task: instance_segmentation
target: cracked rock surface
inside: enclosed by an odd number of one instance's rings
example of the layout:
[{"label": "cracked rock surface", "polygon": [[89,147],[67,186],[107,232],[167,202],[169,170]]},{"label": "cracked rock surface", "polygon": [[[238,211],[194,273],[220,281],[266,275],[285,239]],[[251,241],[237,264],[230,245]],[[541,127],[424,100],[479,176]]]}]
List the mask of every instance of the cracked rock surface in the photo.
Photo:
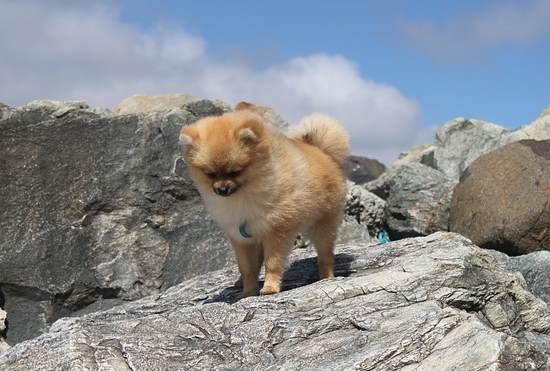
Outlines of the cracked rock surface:
[{"label": "cracked rock surface", "polygon": [[396,370],[534,370],[549,369],[550,312],[546,304],[525,289],[522,277],[503,270],[489,254],[459,235],[441,232],[425,237],[413,238],[367,248],[362,244],[342,246],[337,249],[336,270],[338,277],[316,282],[317,273],[312,252],[300,249],[294,253],[291,266],[285,278],[285,291],[276,295],[236,300],[238,291],[230,286],[236,277],[235,271],[228,268],[190,279],[162,293],[104,311],[57,321],[45,335],[16,345],[0,357],[0,370],[54,369],[119,370],[226,370],[234,369],[309,370],[329,369]]}]

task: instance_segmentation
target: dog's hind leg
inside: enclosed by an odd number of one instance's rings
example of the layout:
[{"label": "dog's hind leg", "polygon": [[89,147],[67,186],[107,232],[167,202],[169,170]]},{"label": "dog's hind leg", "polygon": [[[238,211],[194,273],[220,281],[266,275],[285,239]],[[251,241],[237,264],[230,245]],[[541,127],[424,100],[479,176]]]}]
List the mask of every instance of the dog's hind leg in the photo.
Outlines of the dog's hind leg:
[{"label": "dog's hind leg", "polygon": [[307,235],[315,247],[318,257],[319,275],[321,279],[334,277],[334,251],[338,228],[341,218],[336,215],[327,215],[320,219],[315,225],[311,227],[307,233]]}]

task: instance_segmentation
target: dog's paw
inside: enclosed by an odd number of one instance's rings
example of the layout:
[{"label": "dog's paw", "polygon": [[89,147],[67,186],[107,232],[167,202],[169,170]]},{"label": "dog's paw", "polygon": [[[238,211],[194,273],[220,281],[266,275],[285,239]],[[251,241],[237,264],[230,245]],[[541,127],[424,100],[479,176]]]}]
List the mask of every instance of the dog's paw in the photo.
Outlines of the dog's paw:
[{"label": "dog's paw", "polygon": [[263,288],[260,291],[260,295],[270,295],[275,294],[280,292],[280,286],[278,285],[274,285],[264,284]]}]

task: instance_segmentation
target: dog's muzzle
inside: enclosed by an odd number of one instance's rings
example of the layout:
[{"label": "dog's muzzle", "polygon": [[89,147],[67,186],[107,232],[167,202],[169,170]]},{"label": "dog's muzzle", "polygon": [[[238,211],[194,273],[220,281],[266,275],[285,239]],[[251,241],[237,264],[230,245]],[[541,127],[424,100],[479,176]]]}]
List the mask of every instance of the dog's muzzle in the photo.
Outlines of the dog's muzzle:
[{"label": "dog's muzzle", "polygon": [[235,192],[236,190],[236,188],[232,187],[224,186],[222,187],[215,187],[213,188],[215,193],[218,195],[225,197],[229,196]]}]

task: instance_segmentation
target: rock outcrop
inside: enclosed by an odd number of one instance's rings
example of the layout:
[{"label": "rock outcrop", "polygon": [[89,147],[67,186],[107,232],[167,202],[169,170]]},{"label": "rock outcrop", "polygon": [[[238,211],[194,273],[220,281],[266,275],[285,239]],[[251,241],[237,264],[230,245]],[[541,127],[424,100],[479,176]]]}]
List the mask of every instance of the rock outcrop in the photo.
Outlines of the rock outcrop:
[{"label": "rock outcrop", "polygon": [[[232,251],[223,235],[207,215],[180,156],[177,140],[180,127],[205,116],[221,114],[229,109],[224,102],[181,97],[134,97],[113,111],[90,107],[84,102],[35,101],[17,108],[0,105],[0,370],[55,369],[393,369],[477,369],[550,370],[550,275],[550,252],[545,251],[514,257],[480,248],[455,233],[433,233],[448,229],[451,197],[459,176],[463,177],[453,196],[450,228],[470,237],[478,244],[515,254],[550,248],[550,142],[517,140],[550,138],[550,115],[544,112],[533,123],[513,132],[476,120],[456,119],[439,130],[435,144],[411,149],[376,179],[360,186],[350,182],[344,220],[340,232],[335,279],[318,281],[315,254],[311,248],[295,250],[280,295],[238,299],[239,290],[231,286],[237,277]],[[247,104],[278,128],[286,129],[287,123],[270,108]],[[392,239],[428,235],[380,245],[376,237],[389,233]],[[366,175],[354,157],[349,158],[352,176]]]},{"label": "rock outcrop", "polygon": [[108,306],[110,301],[133,300],[162,290],[197,274],[222,267],[234,257],[225,239],[208,217],[180,158],[178,136],[181,126],[192,122],[202,116],[224,113],[218,104],[207,101],[195,101],[179,109],[157,113],[113,117],[89,108],[85,103],[41,101],[17,108],[2,108],[4,118],[0,124],[0,287],[5,297],[5,308],[9,315],[8,340],[12,343],[33,337],[46,330],[50,322],[80,310],[99,300]]},{"label": "rock outcrop", "polygon": [[527,253],[539,250],[550,250],[550,141],[523,140],[503,147],[479,158],[466,170],[454,192],[450,214],[450,230],[465,235],[481,247],[499,250],[514,255]]},{"label": "rock outcrop", "polygon": [[247,298],[234,303],[238,292],[229,286],[236,276],[235,271],[223,270],[193,278],[163,293],[105,311],[76,318],[65,318],[55,323],[49,332],[35,339],[18,344],[0,356],[0,368],[7,371],[38,369],[195,370],[228,369],[301,369],[435,370],[442,369],[473,370],[489,369],[532,370],[550,369],[550,313],[547,305],[527,291],[521,278],[502,269],[489,254],[458,235],[438,232],[428,237],[403,240],[366,249],[363,245],[340,247],[336,261],[337,278],[315,282],[317,275],[316,264],[309,251],[297,251],[285,280],[285,291],[277,295]]}]

